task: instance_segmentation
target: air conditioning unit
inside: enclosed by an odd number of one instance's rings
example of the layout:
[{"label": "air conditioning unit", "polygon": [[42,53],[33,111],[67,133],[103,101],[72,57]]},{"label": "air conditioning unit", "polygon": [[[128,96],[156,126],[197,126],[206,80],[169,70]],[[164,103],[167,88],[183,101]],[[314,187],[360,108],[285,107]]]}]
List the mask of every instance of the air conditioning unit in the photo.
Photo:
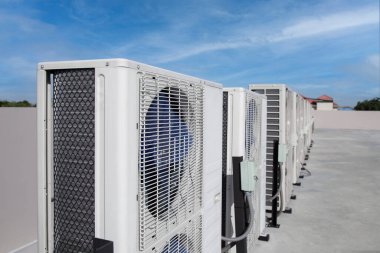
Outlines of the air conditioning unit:
[{"label": "air conditioning unit", "polygon": [[297,94],[289,89],[287,89],[286,98],[286,135],[288,151],[287,156],[286,162],[286,166],[288,169],[289,177],[292,177],[291,182],[286,183],[288,188],[287,191],[291,193],[293,188],[293,184],[297,182],[299,175],[297,168],[297,158],[296,154],[297,140],[296,109],[296,104]]},{"label": "air conditioning unit", "polygon": [[311,143],[311,138],[312,132],[313,122],[311,114],[311,105],[306,99],[304,100],[305,106],[305,127],[305,135],[306,141],[305,139],[306,150],[307,150]]},{"label": "air conditioning unit", "polygon": [[[223,111],[223,161],[222,228],[222,235],[229,237],[234,237],[239,236],[247,230],[247,224],[249,219],[253,222],[253,226],[246,238],[236,243],[236,247],[232,247],[228,252],[251,252],[255,246],[257,239],[261,236],[266,236],[265,204],[266,164],[266,122],[266,105],[266,97],[243,88],[224,88]],[[245,162],[251,163],[253,172],[251,176],[254,183],[254,189],[251,198],[254,208],[254,213],[253,218],[247,212],[247,205],[244,195],[241,169]],[[227,243],[221,246],[226,247]]]},{"label": "air conditioning unit", "polygon": [[296,103],[297,110],[296,108],[297,114],[297,149],[297,172],[299,175],[300,171],[300,170],[303,165],[305,156],[305,144],[306,142],[305,137],[306,139],[305,132],[305,103],[304,99],[301,95],[297,95],[297,105]]},{"label": "air conditioning unit", "polygon": [[124,59],[53,62],[39,63],[38,68],[38,152],[39,252],[57,253],[78,252],[99,252],[98,248],[107,248],[116,253],[143,252],[167,253],[172,252],[220,252],[221,229],[221,195],[222,139],[222,88],[219,84],[172,72]]},{"label": "air conditioning unit", "polygon": [[312,108],[311,104],[307,101],[306,102],[306,129],[307,143],[307,147],[310,147],[312,139],[312,135],[314,130],[314,120],[312,114]]},{"label": "air conditioning unit", "polygon": [[[258,93],[266,95],[267,99],[267,158],[266,162],[267,166],[266,190],[267,194],[267,200],[271,199],[276,193],[273,192],[272,184],[273,180],[273,162],[274,142],[275,140],[279,142],[279,149],[278,160],[280,164],[280,171],[281,169],[280,177],[281,177],[279,185],[280,192],[278,211],[285,211],[291,196],[293,188],[293,167],[288,167],[288,161],[292,151],[290,150],[291,142],[291,136],[287,135],[291,132],[287,130],[289,127],[287,123],[287,107],[289,111],[294,107],[287,101],[289,90],[285,84],[252,84],[248,86],[250,90]],[[272,210],[272,201],[267,201],[267,210]]]}]

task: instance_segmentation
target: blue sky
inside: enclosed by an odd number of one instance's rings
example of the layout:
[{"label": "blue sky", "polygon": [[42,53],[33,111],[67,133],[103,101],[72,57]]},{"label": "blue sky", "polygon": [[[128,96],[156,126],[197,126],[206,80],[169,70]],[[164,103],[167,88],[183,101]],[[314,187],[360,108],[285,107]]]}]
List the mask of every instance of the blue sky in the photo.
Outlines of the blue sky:
[{"label": "blue sky", "polygon": [[44,61],[122,57],[219,82],[227,86],[245,86],[250,83],[286,83],[293,89],[307,96],[331,95],[341,105],[355,105],[357,100],[380,96],[380,53],[379,0],[300,0],[194,1],[116,1],[84,0],[68,1],[0,0],[0,99],[18,100],[23,98],[35,102],[35,70],[37,62]]}]

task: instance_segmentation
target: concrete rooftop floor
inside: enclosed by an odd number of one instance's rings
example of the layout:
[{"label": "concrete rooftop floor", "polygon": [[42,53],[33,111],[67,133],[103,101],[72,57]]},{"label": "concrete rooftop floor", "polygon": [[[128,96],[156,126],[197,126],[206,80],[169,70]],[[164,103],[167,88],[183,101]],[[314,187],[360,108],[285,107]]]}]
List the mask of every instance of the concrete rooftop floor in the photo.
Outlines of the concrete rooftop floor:
[{"label": "concrete rooftop floor", "polygon": [[270,235],[270,242],[259,242],[254,253],[270,253],[274,252],[289,253],[305,252],[310,253],[316,252],[320,253],[341,252],[359,253],[380,252],[380,131],[372,130],[343,130],[317,129],[313,137],[314,142],[306,168],[310,170],[312,175],[299,180],[303,184],[299,187],[295,186],[294,192],[297,196],[297,200],[291,200],[290,206],[293,210],[293,214],[281,214],[277,223],[281,225],[279,229],[271,228],[267,229]]}]

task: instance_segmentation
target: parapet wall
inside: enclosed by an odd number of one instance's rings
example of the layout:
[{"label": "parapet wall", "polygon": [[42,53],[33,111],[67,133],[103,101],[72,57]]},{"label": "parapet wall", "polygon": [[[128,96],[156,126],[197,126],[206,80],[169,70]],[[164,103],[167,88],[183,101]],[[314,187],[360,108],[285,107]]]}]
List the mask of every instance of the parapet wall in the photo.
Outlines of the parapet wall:
[{"label": "parapet wall", "polygon": [[37,252],[36,248],[37,232],[37,162],[36,158],[37,152],[36,108],[0,108],[0,252]]},{"label": "parapet wall", "polygon": [[314,111],[313,109],[312,115],[313,113],[315,124],[315,128],[340,129],[352,129],[375,130],[380,130],[380,111]]}]

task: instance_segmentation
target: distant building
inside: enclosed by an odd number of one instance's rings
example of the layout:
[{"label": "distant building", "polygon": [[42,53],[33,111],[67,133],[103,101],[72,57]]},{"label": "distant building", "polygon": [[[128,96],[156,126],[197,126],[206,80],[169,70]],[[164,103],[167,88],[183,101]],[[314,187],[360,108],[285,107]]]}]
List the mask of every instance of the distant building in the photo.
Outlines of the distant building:
[{"label": "distant building", "polygon": [[304,98],[312,105],[313,109],[317,110],[328,111],[337,110],[339,106],[333,101],[333,98],[327,95],[322,95],[317,98]]}]

